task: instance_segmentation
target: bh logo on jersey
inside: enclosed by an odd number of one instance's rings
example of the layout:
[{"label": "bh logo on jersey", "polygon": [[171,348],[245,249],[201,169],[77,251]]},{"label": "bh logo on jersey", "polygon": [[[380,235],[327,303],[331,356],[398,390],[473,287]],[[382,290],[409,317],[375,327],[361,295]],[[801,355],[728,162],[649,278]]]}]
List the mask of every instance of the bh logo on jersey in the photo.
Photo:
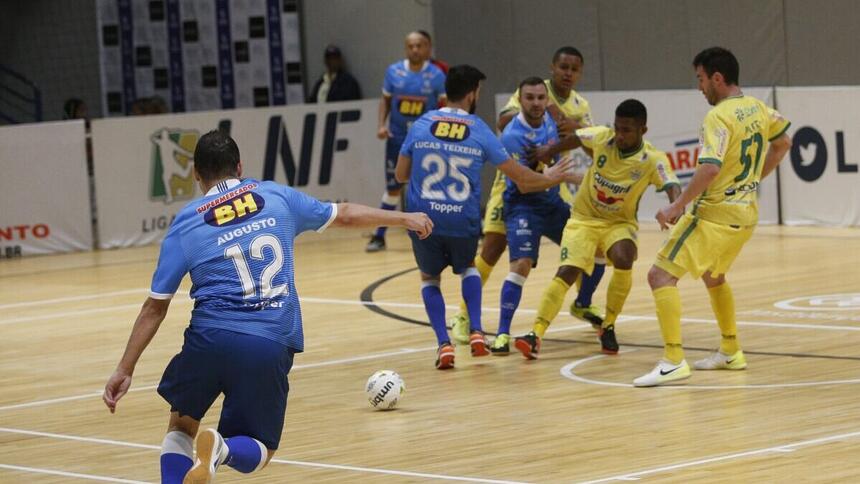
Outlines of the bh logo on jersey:
[{"label": "bh logo on jersey", "polygon": [[470,130],[467,124],[448,120],[438,120],[431,125],[430,132],[438,139],[446,141],[462,141],[468,138],[470,134]]},{"label": "bh logo on jersey", "polygon": [[176,128],[161,128],[149,137],[152,144],[152,163],[150,189],[150,200],[162,200],[166,204],[193,198],[195,189],[195,181],[192,173],[193,163],[193,153],[200,135],[197,130],[184,130]]},{"label": "bh logo on jersey", "polygon": [[265,204],[265,199],[261,196],[252,191],[237,195],[223,202],[211,207],[204,215],[204,220],[207,224],[218,227],[222,226],[233,225],[250,219],[258,215]]},{"label": "bh logo on jersey", "polygon": [[401,115],[406,116],[417,117],[424,113],[425,109],[426,97],[418,96],[400,96],[398,110]]}]

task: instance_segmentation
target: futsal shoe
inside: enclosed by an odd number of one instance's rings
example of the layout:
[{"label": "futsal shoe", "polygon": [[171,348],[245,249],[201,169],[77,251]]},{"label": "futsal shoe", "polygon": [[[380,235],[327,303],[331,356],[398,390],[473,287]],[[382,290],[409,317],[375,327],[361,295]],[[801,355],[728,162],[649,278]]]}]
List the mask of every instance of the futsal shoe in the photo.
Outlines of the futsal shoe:
[{"label": "futsal shoe", "polygon": [[537,359],[541,344],[541,338],[534,332],[529,332],[528,334],[515,338],[515,346],[523,355],[527,359],[532,360]]},{"label": "futsal shoe", "polygon": [[697,370],[743,370],[748,366],[743,352],[739,350],[732,355],[728,355],[724,354],[718,350],[708,357],[701,360],[695,361],[693,367]]},{"label": "futsal shoe", "polygon": [[370,253],[382,251],[386,249],[386,245],[384,237],[380,237],[373,235],[365,248],[366,252]]},{"label": "futsal shoe", "polygon": [[474,331],[470,333],[469,342],[471,350],[471,357],[479,357],[486,356],[490,354],[489,345],[488,347],[487,341],[482,332],[478,331]]},{"label": "futsal shoe", "polygon": [[691,370],[685,359],[678,364],[674,364],[666,360],[661,359],[652,371],[634,380],[632,384],[636,387],[650,387],[662,385],[675,381],[686,379],[691,376]]},{"label": "futsal shoe", "polygon": [[495,356],[508,356],[510,353],[510,339],[511,339],[509,334],[504,333],[496,336],[490,348],[490,352]]},{"label": "futsal shoe", "polygon": [[197,456],[195,464],[188,472],[184,478],[183,484],[209,484],[212,480],[219,465],[226,460],[228,453],[228,448],[222,436],[215,429],[206,429],[198,434],[196,441],[196,448]]},{"label": "futsal shoe", "polygon": [[454,366],[455,353],[453,345],[449,343],[444,343],[437,349],[437,356],[435,364],[435,367],[440,370],[452,369]]},{"label": "futsal shoe", "polygon": [[467,315],[459,313],[450,318],[448,322],[452,329],[452,336],[455,342],[459,344],[470,344],[470,336],[469,332],[470,326],[470,321]]},{"label": "futsal shoe", "polygon": [[578,319],[590,323],[594,329],[599,331],[603,322],[603,317],[599,310],[600,309],[593,305],[589,306],[580,306],[575,300],[570,307],[570,314]]},{"label": "futsal shoe", "polygon": [[598,330],[598,334],[602,353],[609,355],[616,355],[620,349],[616,339],[614,328],[614,326],[606,328],[602,328]]}]

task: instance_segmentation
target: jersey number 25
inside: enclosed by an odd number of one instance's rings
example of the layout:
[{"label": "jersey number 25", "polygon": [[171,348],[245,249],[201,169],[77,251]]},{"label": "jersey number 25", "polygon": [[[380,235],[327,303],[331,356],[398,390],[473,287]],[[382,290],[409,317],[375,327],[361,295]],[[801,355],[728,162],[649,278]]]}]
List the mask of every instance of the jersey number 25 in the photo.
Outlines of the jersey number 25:
[{"label": "jersey number 25", "polygon": [[[428,174],[421,184],[421,198],[429,200],[444,200],[448,198],[457,202],[462,202],[468,199],[471,191],[469,180],[466,175],[461,172],[459,168],[467,168],[472,164],[473,160],[469,158],[450,156],[447,163],[439,154],[429,153],[422,159],[421,166]],[[447,178],[457,181],[448,184],[440,189],[435,186]]]}]

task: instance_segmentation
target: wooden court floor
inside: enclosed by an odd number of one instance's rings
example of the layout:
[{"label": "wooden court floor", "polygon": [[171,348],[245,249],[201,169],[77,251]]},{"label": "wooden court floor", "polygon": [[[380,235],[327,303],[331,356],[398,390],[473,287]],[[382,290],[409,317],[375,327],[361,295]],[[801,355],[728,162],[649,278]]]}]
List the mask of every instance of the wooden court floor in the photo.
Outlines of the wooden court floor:
[{"label": "wooden court floor", "polygon": [[[631,295],[617,330],[623,353],[614,357],[601,356],[594,331],[563,312],[551,328],[538,361],[527,362],[518,356],[471,359],[467,348],[458,348],[456,370],[444,372],[433,369],[435,342],[431,329],[416,323],[426,321],[408,240],[402,232],[392,233],[387,253],[365,254],[359,233],[303,234],[297,249],[297,289],[302,299],[307,351],[296,358],[283,437],[276,459],[262,472],[248,477],[224,468],[217,482],[602,482],[638,480],[660,482],[860,482],[860,231],[852,229],[761,227],[729,274],[737,302],[740,338],[751,366],[744,372],[700,372],[678,387],[643,389],[629,387],[632,379],[649,370],[660,356],[661,340],[645,275],[663,238],[653,225],[644,225]],[[131,391],[120,403],[117,415],[110,415],[100,400],[102,387],[117,361],[147,289],[157,254],[155,247],[0,261],[0,482],[158,482],[158,457],[169,411],[154,389],[167,362],[179,350],[191,307],[187,293],[177,296],[163,325],[138,366]],[[702,283],[685,279],[681,285],[687,359],[699,359],[718,344],[718,333]],[[394,369],[404,377],[408,390],[397,411],[376,412],[367,404],[362,388],[368,376],[378,369]],[[539,266],[528,279],[513,333],[527,332],[544,285],[554,272],[559,249],[546,241]],[[484,328],[495,330],[500,284],[507,272],[506,255],[484,290]],[[459,281],[447,274],[442,287],[450,308],[457,304]],[[220,400],[203,421],[205,427],[216,425]],[[602,305],[609,271],[595,299]]]}]

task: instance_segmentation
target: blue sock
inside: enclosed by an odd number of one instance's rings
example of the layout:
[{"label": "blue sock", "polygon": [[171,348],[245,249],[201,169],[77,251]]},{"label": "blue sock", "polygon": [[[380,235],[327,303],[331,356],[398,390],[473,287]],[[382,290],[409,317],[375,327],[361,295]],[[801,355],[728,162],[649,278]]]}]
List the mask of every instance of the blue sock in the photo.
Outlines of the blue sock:
[{"label": "blue sock", "polygon": [[225,440],[228,450],[228,456],[224,463],[228,466],[242,473],[251,473],[258,469],[266,457],[267,453],[265,446],[260,442],[250,437],[244,436],[236,436]]},{"label": "blue sock", "polygon": [[[383,195],[383,199],[380,205],[380,209],[392,211],[396,209],[398,201],[398,197],[391,196],[386,193]],[[374,236],[377,238],[384,238],[388,227],[378,227],[376,231]]]},{"label": "blue sock", "polygon": [[512,320],[521,298],[523,286],[526,278],[516,273],[510,272],[506,278],[501,289],[500,316],[498,334],[510,334],[510,329]]},{"label": "blue sock", "polygon": [[467,310],[470,320],[470,331],[482,331],[481,317],[482,287],[480,274],[475,267],[470,267],[462,274],[461,287],[462,297],[466,304]]},{"label": "blue sock", "polygon": [[435,281],[422,281],[422,296],[427,314],[430,320],[431,325],[436,335],[438,344],[449,343],[450,341],[447,331],[445,320],[445,305],[443,296],[439,284],[439,280]]},{"label": "blue sock", "polygon": [[594,268],[591,275],[582,274],[582,280],[580,289],[575,303],[581,307],[587,307],[592,305],[592,297],[600,282],[605,271],[605,262],[595,262]]},{"label": "blue sock", "polygon": [[185,433],[178,431],[167,432],[162,444],[162,453],[160,457],[161,481],[162,484],[182,484],[184,477],[193,465],[193,439]]}]

